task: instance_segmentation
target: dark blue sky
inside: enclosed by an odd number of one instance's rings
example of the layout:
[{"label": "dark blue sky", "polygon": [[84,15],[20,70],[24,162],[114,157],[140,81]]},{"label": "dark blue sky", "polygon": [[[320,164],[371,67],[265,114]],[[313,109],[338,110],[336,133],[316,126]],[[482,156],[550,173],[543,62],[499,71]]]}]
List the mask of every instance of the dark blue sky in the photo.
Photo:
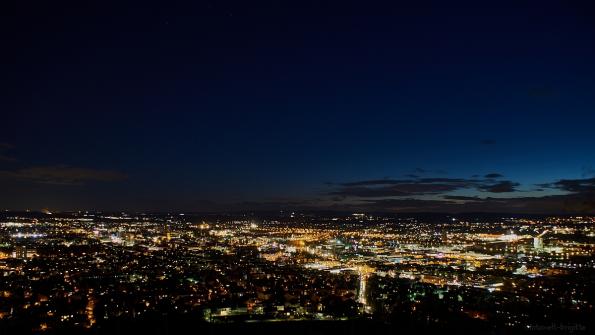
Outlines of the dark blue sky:
[{"label": "dark blue sky", "polygon": [[550,212],[595,210],[595,133],[595,8],[591,2],[548,1],[472,2],[412,2],[411,6],[389,2],[350,1],[330,2],[312,1],[211,1],[123,4],[94,1],[62,5],[39,1],[6,6],[2,20],[2,87],[0,135],[0,208],[195,210],[322,208],[403,211],[489,211]]}]

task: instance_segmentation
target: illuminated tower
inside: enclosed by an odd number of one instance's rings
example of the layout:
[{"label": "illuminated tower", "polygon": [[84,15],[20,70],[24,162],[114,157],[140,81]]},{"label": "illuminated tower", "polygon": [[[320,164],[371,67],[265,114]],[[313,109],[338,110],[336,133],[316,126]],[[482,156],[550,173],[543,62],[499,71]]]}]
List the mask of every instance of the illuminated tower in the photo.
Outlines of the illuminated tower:
[{"label": "illuminated tower", "polygon": [[15,251],[15,258],[22,259],[26,259],[27,257],[27,248],[23,246],[16,246]]},{"label": "illuminated tower", "polygon": [[534,249],[543,249],[544,245],[543,237],[547,232],[547,230],[537,236],[533,238],[533,245]]}]

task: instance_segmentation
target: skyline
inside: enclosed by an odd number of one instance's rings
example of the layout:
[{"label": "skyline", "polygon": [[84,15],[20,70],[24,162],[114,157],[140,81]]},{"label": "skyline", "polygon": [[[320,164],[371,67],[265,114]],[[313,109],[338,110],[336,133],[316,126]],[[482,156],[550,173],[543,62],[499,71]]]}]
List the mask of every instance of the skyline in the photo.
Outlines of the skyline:
[{"label": "skyline", "polygon": [[0,55],[3,70],[0,135],[0,209],[175,211],[291,210],[328,210],[380,212],[442,212],[595,213],[595,136],[590,129],[595,122],[595,42],[595,25],[588,14],[594,6],[588,2],[566,3],[553,1],[511,6],[464,3],[457,7],[435,3],[431,6],[380,4],[362,6],[359,2],[284,4],[226,1],[189,4],[77,4],[62,8],[54,4],[14,4],[1,24],[7,52]]}]

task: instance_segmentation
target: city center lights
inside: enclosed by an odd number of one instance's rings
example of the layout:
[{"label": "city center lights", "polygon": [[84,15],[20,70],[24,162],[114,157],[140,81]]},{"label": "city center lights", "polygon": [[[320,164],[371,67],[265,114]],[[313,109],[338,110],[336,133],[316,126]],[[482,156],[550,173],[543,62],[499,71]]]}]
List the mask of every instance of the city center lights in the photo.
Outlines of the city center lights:
[{"label": "city center lights", "polygon": [[[352,215],[328,217],[291,212],[267,217],[128,214],[83,216],[78,213],[31,215],[7,215],[0,221],[1,233],[0,274],[4,278],[0,290],[5,298],[0,303],[0,322],[19,319],[25,310],[36,323],[31,326],[39,332],[70,328],[96,328],[124,318],[145,318],[158,311],[198,317],[204,324],[302,320],[357,320],[406,312],[412,320],[431,319],[438,324],[448,319],[471,318],[502,329],[520,329],[527,324],[538,324],[544,315],[555,319],[559,314],[578,322],[593,310],[592,285],[584,277],[595,270],[595,217],[537,217],[529,221],[512,218],[490,219],[479,216],[427,221],[413,217]],[[57,281],[63,290],[46,292],[43,286]],[[56,304],[65,298],[70,308],[60,309]],[[424,308],[431,300],[435,308]],[[443,303],[446,310],[438,313]]]}]

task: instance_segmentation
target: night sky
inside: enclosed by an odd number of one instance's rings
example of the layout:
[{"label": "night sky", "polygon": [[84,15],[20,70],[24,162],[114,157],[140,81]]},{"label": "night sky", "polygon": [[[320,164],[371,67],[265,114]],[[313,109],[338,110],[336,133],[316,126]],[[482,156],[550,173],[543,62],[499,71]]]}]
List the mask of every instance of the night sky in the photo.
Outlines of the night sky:
[{"label": "night sky", "polygon": [[0,209],[191,211],[334,209],[347,211],[450,212],[476,211],[542,213],[595,213],[595,5],[590,1],[407,2],[339,1],[301,1],[192,1],[177,3],[78,1],[68,5],[53,1],[8,1],[1,12]]}]

